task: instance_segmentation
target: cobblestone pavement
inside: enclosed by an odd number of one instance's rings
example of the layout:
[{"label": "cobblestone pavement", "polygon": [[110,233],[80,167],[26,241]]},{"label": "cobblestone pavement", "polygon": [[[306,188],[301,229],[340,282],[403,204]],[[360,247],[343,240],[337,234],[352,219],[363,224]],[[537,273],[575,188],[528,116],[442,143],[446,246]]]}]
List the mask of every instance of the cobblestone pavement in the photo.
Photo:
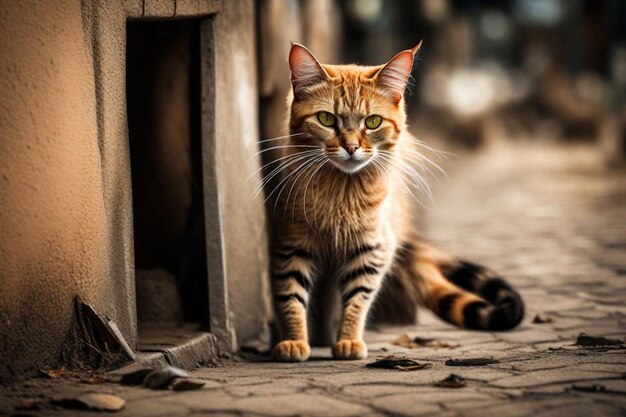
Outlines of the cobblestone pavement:
[{"label": "cobblestone pavement", "polygon": [[[590,149],[554,147],[546,149],[519,145],[499,148],[455,161],[449,176],[436,187],[435,202],[425,221],[427,235],[445,248],[498,269],[520,289],[527,304],[527,316],[520,328],[507,333],[488,333],[459,330],[442,323],[427,313],[421,315],[419,326],[407,328],[381,328],[368,331],[370,357],[367,361],[347,362],[330,361],[330,351],[316,348],[313,360],[303,364],[281,364],[265,362],[235,362],[197,370],[192,373],[208,383],[202,390],[185,392],[157,391],[109,384],[89,385],[69,380],[28,382],[6,389],[2,395],[13,397],[6,412],[22,398],[42,393],[48,399],[70,391],[97,391],[115,393],[126,400],[126,408],[116,415],[127,416],[222,415],[290,416],[295,415],[350,416],[430,415],[437,416],[626,416],[626,350],[624,346],[576,346],[576,338],[581,332],[623,341],[626,334],[626,173],[603,173],[601,161]],[[365,363],[393,353],[431,364],[428,369],[405,371],[364,368]],[[457,347],[420,347],[409,349],[389,343],[402,334],[434,339]],[[499,362],[483,366],[454,367],[445,365],[446,359],[493,358]],[[465,387],[452,389],[434,386],[453,372],[466,380]],[[28,415],[65,415],[69,411],[47,406]],[[552,320],[548,323],[532,323],[538,313]]]}]

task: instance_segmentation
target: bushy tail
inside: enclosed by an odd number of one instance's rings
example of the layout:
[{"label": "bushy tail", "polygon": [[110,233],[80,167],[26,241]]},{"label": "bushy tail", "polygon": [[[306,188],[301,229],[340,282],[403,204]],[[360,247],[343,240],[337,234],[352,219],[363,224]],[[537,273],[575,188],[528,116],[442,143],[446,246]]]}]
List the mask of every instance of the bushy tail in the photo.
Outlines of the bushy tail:
[{"label": "bushy tail", "polygon": [[[453,259],[425,244],[405,245],[399,253],[398,261],[385,286],[389,285],[388,291],[383,291],[381,303],[383,315],[399,317],[414,308],[419,303],[426,306],[447,322],[470,329],[499,331],[512,329],[520,323],[524,316],[524,305],[520,296],[509,284],[496,274],[484,267],[470,262]],[[398,308],[398,303],[390,308],[385,307],[388,302],[403,303],[402,307]],[[403,293],[402,299],[388,296],[399,291]],[[392,320],[401,323],[407,320]],[[395,298],[395,300],[385,300],[385,298]]]},{"label": "bushy tail", "polygon": [[443,284],[438,276],[424,276],[432,293],[431,302],[429,306],[439,317],[451,323],[471,329],[486,330],[508,330],[517,326],[524,317],[524,304],[519,294],[503,279],[491,271],[480,265],[465,261],[455,261],[449,264],[440,265],[440,272],[447,282]]}]

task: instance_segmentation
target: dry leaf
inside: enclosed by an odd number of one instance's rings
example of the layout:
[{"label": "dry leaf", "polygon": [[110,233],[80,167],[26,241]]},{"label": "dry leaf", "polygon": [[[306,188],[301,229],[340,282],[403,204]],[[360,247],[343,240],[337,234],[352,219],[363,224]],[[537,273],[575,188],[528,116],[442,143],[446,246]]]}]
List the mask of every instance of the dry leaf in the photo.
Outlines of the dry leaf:
[{"label": "dry leaf", "polygon": [[430,367],[432,365],[429,363],[420,363],[411,359],[399,357],[391,355],[366,365],[365,364],[366,368],[391,369],[394,370],[409,371],[423,369]]},{"label": "dry leaf", "polygon": [[445,366],[483,366],[491,364],[496,364],[500,361],[493,358],[470,358],[468,359],[450,359],[445,362]]},{"label": "dry leaf", "polygon": [[51,379],[56,379],[64,375],[65,373],[65,368],[62,367],[57,369],[41,368],[40,371],[41,373]]},{"label": "dry leaf", "polygon": [[125,405],[125,400],[114,395],[97,393],[87,393],[68,398],[63,398],[59,400],[54,400],[53,404],[61,406],[65,408],[101,411],[109,411],[109,412],[121,410]]}]

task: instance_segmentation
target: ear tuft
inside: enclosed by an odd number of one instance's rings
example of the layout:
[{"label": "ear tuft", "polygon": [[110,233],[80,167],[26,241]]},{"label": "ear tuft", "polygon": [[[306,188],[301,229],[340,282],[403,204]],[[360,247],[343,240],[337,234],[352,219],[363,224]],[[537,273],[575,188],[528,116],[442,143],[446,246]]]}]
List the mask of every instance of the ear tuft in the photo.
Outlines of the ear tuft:
[{"label": "ear tuft", "polygon": [[291,81],[296,99],[301,98],[306,88],[319,83],[328,78],[328,75],[312,53],[302,45],[293,43],[289,55],[289,64],[291,72]]},{"label": "ear tuft", "polygon": [[376,75],[376,81],[379,87],[394,103],[398,103],[402,98],[413,66],[414,54],[421,45],[421,41],[414,49],[402,51],[391,59]]}]

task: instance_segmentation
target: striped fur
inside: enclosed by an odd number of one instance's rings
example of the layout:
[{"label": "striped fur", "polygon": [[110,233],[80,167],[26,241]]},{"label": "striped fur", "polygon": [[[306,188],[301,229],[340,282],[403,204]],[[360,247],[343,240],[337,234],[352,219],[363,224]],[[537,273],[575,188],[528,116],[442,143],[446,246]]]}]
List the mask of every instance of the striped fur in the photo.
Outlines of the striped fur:
[{"label": "striped fur", "polygon": [[[395,162],[399,155],[415,153],[414,140],[407,131],[402,91],[411,71],[412,58],[418,48],[400,53],[384,66],[374,67],[321,65],[310,52],[300,45],[293,45],[290,57],[294,94],[290,99],[290,137],[283,150],[277,185],[268,196],[273,196],[274,230],[271,274],[274,305],[282,340],[274,347],[274,358],[283,361],[304,361],[310,356],[309,319],[315,309],[333,309],[332,295],[324,293],[323,298],[313,300],[314,288],[331,286],[336,293],[340,311],[337,329],[333,329],[328,318],[327,329],[334,334],[333,356],[338,359],[361,359],[367,356],[367,347],[363,341],[363,330],[371,307],[376,300],[375,316],[380,319],[397,322],[414,320],[417,305],[426,305],[448,322],[473,329],[504,330],[517,326],[523,316],[523,305],[519,296],[505,281],[481,266],[457,260],[431,247],[420,239],[414,226],[414,211],[407,188],[395,178],[401,168]],[[317,116],[320,111],[331,113],[337,119],[333,126],[323,126]],[[382,123],[375,129],[366,128],[364,120],[371,115],[381,115]]]}]

